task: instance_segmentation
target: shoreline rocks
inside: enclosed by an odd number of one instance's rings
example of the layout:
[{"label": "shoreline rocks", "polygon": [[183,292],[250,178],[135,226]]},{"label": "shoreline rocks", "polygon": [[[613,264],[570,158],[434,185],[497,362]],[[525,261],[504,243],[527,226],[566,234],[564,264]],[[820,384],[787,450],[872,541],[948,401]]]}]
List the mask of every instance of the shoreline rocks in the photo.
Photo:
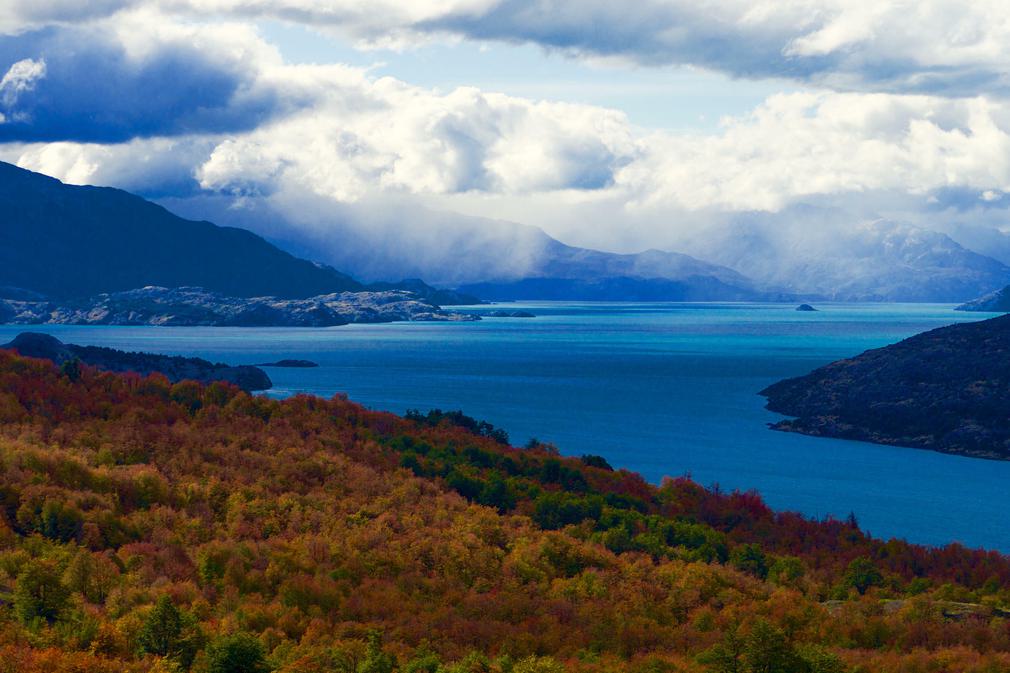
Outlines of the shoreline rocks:
[{"label": "shoreline rocks", "polygon": [[227,296],[194,287],[169,288],[149,286],[123,292],[101,294],[85,300],[69,300],[64,302],[0,299],[0,319],[9,324],[127,325],[269,327],[330,327],[356,323],[381,323],[399,321],[463,321],[480,320],[479,316],[450,312],[419,299],[407,291],[347,292],[329,294],[303,299],[281,299],[273,297],[240,298]]}]

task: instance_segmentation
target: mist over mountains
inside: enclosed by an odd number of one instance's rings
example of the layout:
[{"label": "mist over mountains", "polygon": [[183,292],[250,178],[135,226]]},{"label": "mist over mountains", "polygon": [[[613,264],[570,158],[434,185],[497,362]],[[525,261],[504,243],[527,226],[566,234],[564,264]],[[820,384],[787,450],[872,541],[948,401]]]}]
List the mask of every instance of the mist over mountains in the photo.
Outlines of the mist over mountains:
[{"label": "mist over mountains", "polygon": [[[1010,267],[1003,261],[967,248],[950,235],[914,224],[854,214],[837,209],[800,205],[775,213],[743,213],[689,226],[670,226],[659,247],[678,252],[651,249],[633,254],[612,253],[564,244],[537,227],[420,208],[405,210],[386,204],[339,205],[323,199],[301,203],[297,221],[289,204],[276,205],[268,199],[242,199],[215,196],[163,201],[166,205],[187,215],[250,228],[298,254],[311,256],[366,281],[383,276],[419,276],[434,284],[455,287],[489,298],[613,298],[691,300],[815,299],[845,301],[963,302],[1010,283]],[[1010,262],[1010,247],[1001,233],[963,237],[998,252],[1002,242]]]},{"label": "mist over mountains", "polygon": [[[635,253],[615,253],[564,244],[537,227],[418,208],[406,210],[394,203],[361,203],[352,206],[306,197],[297,220],[267,199],[206,196],[162,201],[164,207],[117,189],[73,186],[6,164],[0,164],[0,286],[56,297],[78,297],[155,285],[167,287],[198,286],[234,296],[302,297],[366,289],[365,283],[413,277],[489,300],[526,299],[636,301],[791,301],[802,298],[848,301],[966,301],[1010,283],[1010,265],[964,247],[948,235],[910,224],[880,219],[853,222],[844,211],[796,206],[780,213],[749,213],[689,228],[681,226],[669,240],[679,252],[651,249]],[[459,303],[416,280],[412,287],[386,283],[378,290],[404,288],[441,303]],[[985,239],[996,250],[1002,239]]]}]

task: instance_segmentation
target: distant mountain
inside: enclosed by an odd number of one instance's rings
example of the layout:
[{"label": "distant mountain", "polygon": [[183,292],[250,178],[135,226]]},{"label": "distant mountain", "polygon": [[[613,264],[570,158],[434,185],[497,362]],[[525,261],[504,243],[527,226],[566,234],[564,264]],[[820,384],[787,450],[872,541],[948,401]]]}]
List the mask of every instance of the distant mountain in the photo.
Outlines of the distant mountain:
[{"label": "distant mountain", "polygon": [[180,218],[158,205],[118,189],[64,185],[57,180],[0,162],[0,286],[8,286],[8,295],[16,288],[57,298],[79,297],[156,285],[169,287],[199,286],[235,297],[268,296],[292,298],[363,289],[360,283],[334,269],[296,258],[249,231]]},{"label": "distant mountain", "polygon": [[820,368],[807,375],[779,382],[760,392],[768,398],[768,409],[795,418],[772,426],[780,430],[914,447],[983,458],[1010,459],[1010,338],[1010,315],[982,321],[942,327]]},{"label": "distant mountain", "polygon": [[971,312],[1010,312],[1010,285],[982,296],[976,299],[957,306],[955,310]]},{"label": "distant mountain", "polygon": [[965,248],[945,234],[904,223],[880,219],[860,222],[848,214],[814,207],[794,207],[787,212],[774,214],[746,213],[731,220],[694,231],[683,242],[683,249],[691,254],[733,268],[760,283],[810,297],[842,301],[911,301],[961,302],[1010,283],[1010,267],[997,260]]},{"label": "distant mountain", "polygon": [[268,203],[262,201],[244,204],[242,209],[232,208],[229,200],[221,197],[205,197],[167,202],[174,209],[223,222],[243,223],[295,253],[308,251],[366,281],[387,276],[417,277],[487,299],[574,299],[729,300],[764,299],[773,295],[736,271],[683,254],[653,250],[632,254],[620,254],[570,246],[554,239],[539,228],[503,221],[421,210],[384,212],[382,205],[354,206],[315,203],[308,197],[303,205],[306,211],[319,211],[318,219],[296,225]]},{"label": "distant mountain", "polygon": [[508,301],[525,299],[567,301],[741,301],[754,300],[760,296],[756,291],[745,286],[731,286],[709,276],[691,276],[678,280],[655,278],[609,277],[596,280],[559,278],[527,278],[515,281],[480,283],[462,286],[460,290],[480,296],[489,301]]}]

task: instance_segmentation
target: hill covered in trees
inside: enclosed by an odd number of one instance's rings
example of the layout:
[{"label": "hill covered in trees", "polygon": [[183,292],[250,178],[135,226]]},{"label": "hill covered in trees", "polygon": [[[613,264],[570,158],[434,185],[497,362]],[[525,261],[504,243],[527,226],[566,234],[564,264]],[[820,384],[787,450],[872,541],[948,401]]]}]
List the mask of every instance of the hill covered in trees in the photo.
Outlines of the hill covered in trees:
[{"label": "hill covered in trees", "polygon": [[778,382],[762,391],[770,410],[798,418],[781,421],[772,427],[782,430],[936,450],[941,452],[993,459],[1010,460],[1010,315],[983,321],[951,325],[925,332],[886,347],[870,350],[852,358],[836,361],[806,375]]},{"label": "hill covered in trees", "polygon": [[367,410],[345,399],[299,396],[280,401],[250,395],[234,387],[100,372],[85,366],[70,377],[50,363],[0,353],[0,671],[127,671],[409,673],[676,673],[807,673],[1010,670],[1010,557],[954,545],[937,549],[869,538],[853,519],[817,521],[768,509],[756,494],[709,491],[682,477],[656,487],[598,457],[563,458],[550,446],[511,447],[502,431],[456,412],[411,413],[409,419]]}]

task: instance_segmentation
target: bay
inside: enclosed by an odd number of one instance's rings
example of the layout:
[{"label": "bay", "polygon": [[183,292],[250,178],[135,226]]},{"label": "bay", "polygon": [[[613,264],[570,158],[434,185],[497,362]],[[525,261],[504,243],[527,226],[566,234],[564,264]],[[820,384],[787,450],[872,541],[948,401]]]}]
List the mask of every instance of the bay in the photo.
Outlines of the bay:
[{"label": "bay", "polygon": [[949,456],[926,451],[780,433],[766,427],[779,417],[767,411],[757,392],[768,384],[938,326],[992,316],[954,312],[949,304],[823,304],[817,313],[804,313],[782,304],[536,303],[465,308],[478,314],[502,309],[531,311],[537,318],[488,318],[478,323],[405,323],[348,326],[326,329],[39,326],[0,326],[2,342],[27,329],[50,333],[67,342],[199,357],[240,365],[296,357],[319,362],[317,369],[269,369],[275,397],[301,392],[329,396],[341,391],[368,407],[401,413],[408,409],[458,409],[508,430],[514,444],[522,445],[531,437],[556,444],[564,455],[598,454],[653,481],[686,474],[705,485],[719,484],[723,489],[757,490],[772,507],[818,517],[855,515],[864,529],[879,537],[899,537],[935,546],[953,541],[1010,552],[1010,520],[1002,510],[1010,481],[1010,463]]}]

